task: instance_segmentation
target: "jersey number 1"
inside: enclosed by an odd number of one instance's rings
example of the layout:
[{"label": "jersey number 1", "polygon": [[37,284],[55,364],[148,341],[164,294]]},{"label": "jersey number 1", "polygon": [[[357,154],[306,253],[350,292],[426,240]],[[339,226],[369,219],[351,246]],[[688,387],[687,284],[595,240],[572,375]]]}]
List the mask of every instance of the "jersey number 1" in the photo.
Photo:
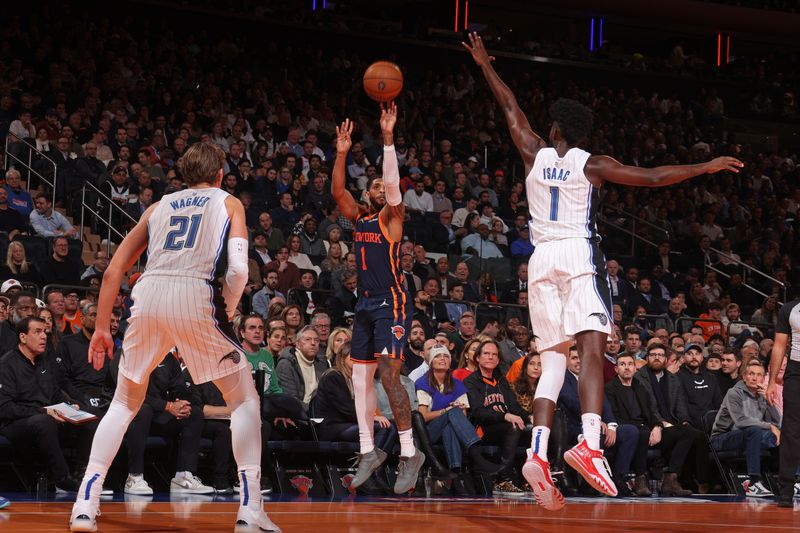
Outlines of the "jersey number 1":
[{"label": "jersey number 1", "polygon": [[559,191],[558,187],[550,187],[550,221],[556,221],[558,213]]},{"label": "jersey number 1", "polygon": [[202,218],[202,214],[197,214],[190,217],[184,216],[172,216],[170,219],[170,227],[178,227],[168,233],[164,247],[165,250],[177,251],[186,248],[192,248],[195,243],[200,223]]}]

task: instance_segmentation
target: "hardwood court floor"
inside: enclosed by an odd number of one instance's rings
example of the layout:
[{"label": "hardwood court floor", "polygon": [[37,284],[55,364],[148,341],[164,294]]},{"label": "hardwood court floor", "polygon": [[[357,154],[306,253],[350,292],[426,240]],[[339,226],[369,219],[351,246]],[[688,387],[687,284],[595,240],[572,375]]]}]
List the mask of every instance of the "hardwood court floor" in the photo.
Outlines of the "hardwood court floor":
[{"label": "hardwood court floor", "polygon": [[[778,508],[770,502],[719,503],[710,501],[657,499],[646,502],[622,502],[597,499],[569,503],[561,512],[549,513],[528,501],[492,500],[389,499],[382,500],[326,502],[299,501],[266,503],[271,517],[286,532],[334,533],[415,532],[563,532],[567,533],[636,531],[641,532],[725,532],[726,527],[740,531],[779,532],[800,530],[800,513]],[[212,533],[231,531],[237,505],[232,502],[185,502],[110,502],[102,504],[102,515],[98,521],[98,531],[102,533],[138,532],[149,533],[163,532]],[[69,502],[15,502],[11,507],[0,512],[0,531],[12,533],[66,532],[71,506]]]}]

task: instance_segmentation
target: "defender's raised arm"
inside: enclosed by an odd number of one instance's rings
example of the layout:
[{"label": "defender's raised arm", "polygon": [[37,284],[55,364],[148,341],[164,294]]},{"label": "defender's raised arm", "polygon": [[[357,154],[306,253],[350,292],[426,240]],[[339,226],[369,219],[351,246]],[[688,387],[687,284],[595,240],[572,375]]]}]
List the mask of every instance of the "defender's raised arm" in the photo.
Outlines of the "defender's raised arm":
[{"label": "defender's raised arm", "polygon": [[493,94],[503,110],[514,143],[523,158],[526,175],[532,169],[536,154],[540,149],[547,146],[545,140],[534,132],[527,118],[519,106],[514,95],[508,87],[499,76],[490,63],[496,58],[489,55],[485,48],[481,38],[476,32],[469,33],[469,44],[462,42],[462,46],[469,51],[485,77]]}]

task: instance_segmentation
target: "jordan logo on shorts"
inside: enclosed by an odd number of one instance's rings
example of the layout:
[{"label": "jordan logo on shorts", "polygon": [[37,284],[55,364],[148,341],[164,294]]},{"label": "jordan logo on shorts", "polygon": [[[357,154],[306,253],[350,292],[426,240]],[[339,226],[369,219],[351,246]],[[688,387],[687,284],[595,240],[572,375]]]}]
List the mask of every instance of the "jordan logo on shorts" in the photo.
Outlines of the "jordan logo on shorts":
[{"label": "jordan logo on shorts", "polygon": [[218,364],[222,364],[226,359],[230,359],[234,364],[239,364],[241,357],[239,353],[239,352],[234,350],[221,358]]},{"label": "jordan logo on shorts", "polygon": [[402,326],[398,325],[394,325],[391,329],[391,333],[394,335],[397,340],[400,340],[405,334],[405,328]]},{"label": "jordan logo on shorts", "polygon": [[605,313],[593,313],[589,316],[598,318],[603,326],[606,326],[608,322],[608,319]]}]

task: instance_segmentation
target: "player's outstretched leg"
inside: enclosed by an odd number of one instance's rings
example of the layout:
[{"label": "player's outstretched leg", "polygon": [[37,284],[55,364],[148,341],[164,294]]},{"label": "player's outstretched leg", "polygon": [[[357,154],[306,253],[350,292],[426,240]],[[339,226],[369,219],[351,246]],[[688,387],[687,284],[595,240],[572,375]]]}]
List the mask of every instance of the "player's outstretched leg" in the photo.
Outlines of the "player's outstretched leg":
[{"label": "player's outstretched leg", "polygon": [[424,466],[426,456],[414,446],[412,431],[410,401],[406,390],[400,381],[400,371],[402,364],[402,359],[380,358],[380,378],[385,390],[396,422],[398,427],[400,444],[400,460],[398,466],[398,472],[394,488],[395,494],[403,494],[411,490],[415,487],[420,469]]},{"label": "player's outstretched leg", "polygon": [[[556,405],[555,401],[563,381],[566,358],[561,352],[555,350],[561,347],[557,345],[556,349],[542,351],[542,361],[543,373],[537,388],[534,406],[534,427],[532,431],[531,447],[528,451],[528,456],[522,471],[525,478],[531,487],[536,501],[546,509],[553,511],[561,509],[564,505],[564,497],[553,481],[550,472],[550,464],[548,460],[548,444]],[[565,350],[569,347],[564,345]]]},{"label": "player's outstretched leg", "polygon": [[354,397],[359,430],[360,453],[358,454],[357,471],[350,485],[353,489],[357,488],[367,481],[370,477],[386,460],[388,454],[374,446],[374,418],[377,407],[377,401],[374,388],[374,377],[377,365],[375,361],[363,361],[357,360],[353,366],[353,381]]},{"label": "player's outstretched leg", "polygon": [[581,374],[579,382],[579,391],[582,413],[583,436],[576,446],[565,452],[564,459],[573,468],[596,490],[608,496],[615,497],[618,493],[609,465],[600,446],[600,425],[604,394],[604,386],[602,361],[608,333],[596,331],[585,331],[576,335],[577,347],[581,362]]},{"label": "player's outstretched leg", "polygon": [[70,527],[72,532],[92,532],[97,530],[96,517],[100,514],[99,501],[105,476],[119,448],[129,425],[141,406],[146,394],[147,384],[138,384],[120,375],[118,385],[113,399],[106,414],[99,424],[94,437],[87,469],[79,490],[78,496],[71,513]]},{"label": "player's outstretched leg", "polygon": [[536,389],[533,411],[534,417],[534,425],[531,444],[526,461],[521,472],[532,489],[536,501],[546,509],[553,511],[561,509],[564,505],[564,498],[552,479],[547,454],[547,448],[558,396],[562,386],[566,369],[566,361],[570,343],[566,342],[541,352],[542,373]]},{"label": "player's outstretched leg", "polygon": [[226,404],[231,410],[231,423],[232,447],[240,482],[240,502],[234,532],[239,533],[266,532],[281,532],[280,528],[271,521],[263,509],[263,501],[261,493],[261,468],[260,464],[262,450],[260,404],[253,380],[248,369],[244,367],[238,372],[213,381],[225,399]]}]

